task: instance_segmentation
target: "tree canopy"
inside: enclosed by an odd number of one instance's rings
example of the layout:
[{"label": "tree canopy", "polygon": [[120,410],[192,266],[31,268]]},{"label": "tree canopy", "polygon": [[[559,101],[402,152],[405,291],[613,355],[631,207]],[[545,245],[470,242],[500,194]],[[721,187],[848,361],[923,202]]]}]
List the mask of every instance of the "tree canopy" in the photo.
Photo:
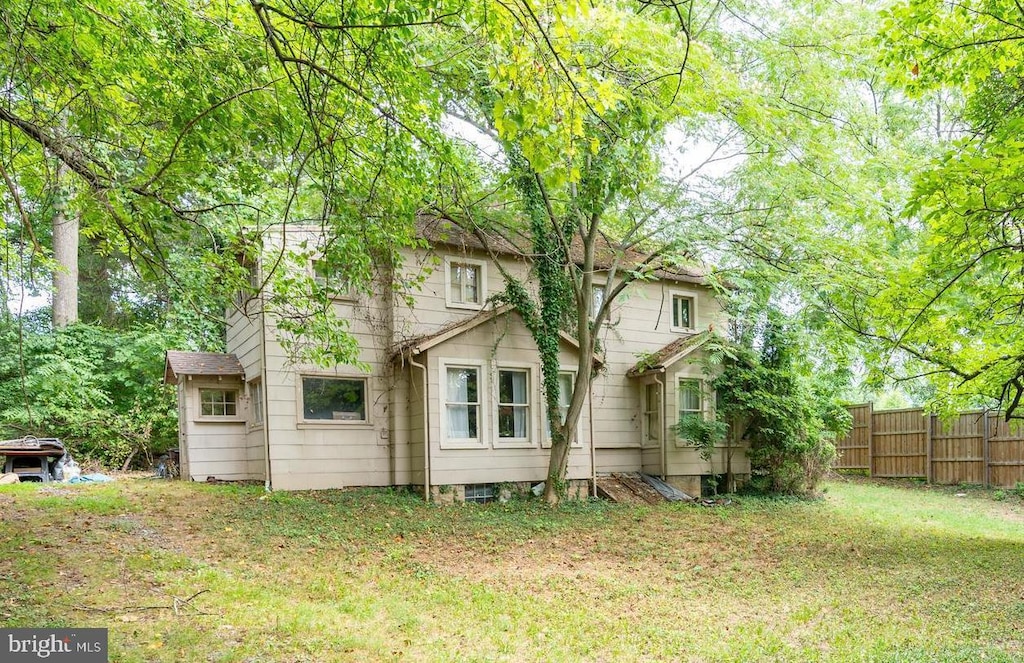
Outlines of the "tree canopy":
[{"label": "tree canopy", "polygon": [[[52,241],[62,213],[80,221],[84,320],[161,331],[174,325],[195,349],[218,349],[220,313],[238,291],[259,292],[268,311],[280,313],[282,341],[299,358],[324,364],[356,362],[358,349],[310,277],[297,277],[287,264],[321,254],[354,286],[369,289],[379,269],[397,266],[402,248],[418,243],[414,220],[423,213],[444,217],[471,231],[523,232],[530,237],[537,287],[507,275],[504,299],[518,308],[540,347],[553,444],[549,490],[563,477],[568,446],[589,388],[589,360],[616,296],[654,271],[705,258],[727,270],[740,308],[799,311],[818,339],[817,349],[896,380],[925,375],[949,403],[1002,401],[1012,413],[1024,394],[1024,349],[1018,329],[1021,310],[1020,145],[1021,9],[1011,2],[824,4],[801,0],[763,7],[754,3],[494,0],[319,3],[279,0],[198,4],[182,0],[70,3],[53,0],[11,0],[0,13],[0,270],[7,290],[61,269]],[[250,283],[246,268],[271,228],[299,222],[322,229],[320,244],[272,260],[259,283]],[[563,328],[575,333],[583,350],[568,417],[558,418],[557,338]],[[607,293],[595,309],[594,287]]]}]

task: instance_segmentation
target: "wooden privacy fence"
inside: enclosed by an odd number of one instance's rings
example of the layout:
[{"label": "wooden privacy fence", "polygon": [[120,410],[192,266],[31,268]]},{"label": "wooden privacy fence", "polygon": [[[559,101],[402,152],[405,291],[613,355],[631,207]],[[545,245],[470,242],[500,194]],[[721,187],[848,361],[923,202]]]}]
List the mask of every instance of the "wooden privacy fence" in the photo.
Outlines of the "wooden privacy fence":
[{"label": "wooden privacy fence", "polygon": [[935,415],[927,415],[921,408],[881,411],[873,411],[871,403],[848,407],[854,420],[850,434],[836,442],[840,455],[835,468],[867,470],[870,476],[892,478],[922,478],[934,483],[947,484],[967,483],[1003,487],[1015,487],[1018,482],[1024,482],[1024,424],[1018,422],[1008,423],[995,411],[976,411],[962,413],[950,420],[944,420]]}]

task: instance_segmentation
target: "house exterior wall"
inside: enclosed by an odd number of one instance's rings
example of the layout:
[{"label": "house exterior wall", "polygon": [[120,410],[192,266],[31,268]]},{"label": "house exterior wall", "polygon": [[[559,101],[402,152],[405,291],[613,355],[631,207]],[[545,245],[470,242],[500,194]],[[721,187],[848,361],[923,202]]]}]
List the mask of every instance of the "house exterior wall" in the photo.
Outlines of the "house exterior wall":
[{"label": "house exterior wall", "polygon": [[246,436],[246,415],[244,403],[239,399],[237,416],[215,418],[200,416],[200,388],[236,390],[240,397],[243,392],[243,382],[235,378],[205,378],[197,376],[184,378],[179,384],[179,394],[183,418],[180,423],[184,430],[185,458],[181,468],[182,476],[197,481],[205,481],[210,478],[229,480],[246,480],[263,478],[252,473],[250,469]]},{"label": "house exterior wall", "polygon": [[[407,249],[402,251],[402,273],[408,281],[416,280],[419,286],[406,293],[413,298],[412,307],[401,297],[396,297],[393,306],[393,342],[399,344],[404,341],[432,333],[456,321],[468,319],[479,313],[483,307],[463,307],[450,305],[445,292],[448,282],[447,266],[453,260],[483,265],[485,288],[481,293],[481,302],[505,290],[502,273],[489,259],[485,253],[440,245],[428,250],[413,251]],[[501,257],[501,267],[516,277],[525,278],[529,272],[529,266],[515,258]]]},{"label": "house exterior wall", "polygon": [[[353,366],[339,366],[329,369],[292,363],[277,338],[273,325],[268,325],[268,339],[266,343],[266,363],[267,425],[270,438],[270,468],[274,488],[288,490],[338,488],[349,486],[388,486],[402,477],[394,477],[389,449],[390,441],[389,405],[392,395],[382,355],[382,339],[366,320],[371,312],[361,302],[338,301],[333,304],[337,315],[349,321],[349,330],[357,339],[360,349],[359,359],[371,368],[368,374]],[[339,377],[365,381],[365,421],[305,420],[302,411],[302,378]]]},{"label": "house exterior wall", "polygon": [[242,394],[245,405],[246,418],[245,441],[247,473],[253,478],[266,480],[266,439],[263,423],[258,423],[253,420],[252,413],[257,406],[253,402],[256,384],[265,384],[262,359],[264,338],[263,321],[259,300],[251,299],[230,310],[227,316],[226,344],[238,358],[245,371],[245,383]]},{"label": "house exterior wall", "polygon": [[[239,476],[265,478],[268,465],[273,488],[289,490],[365,486],[486,483],[542,480],[546,472],[548,448],[541,444],[540,371],[535,344],[517,315],[500,316],[412,358],[395,361],[390,353],[403,342],[428,335],[480,313],[480,308],[453,305],[448,295],[450,261],[481,264],[481,302],[505,289],[501,271],[481,252],[439,245],[427,250],[404,250],[400,267],[403,278],[417,285],[406,292],[391,293],[389,274],[379,274],[374,294],[335,299],[332,305],[358,343],[365,373],[350,365],[324,369],[292,364],[279,341],[272,315],[262,316],[255,299],[228,314],[227,351],[237,355],[245,371],[246,413],[255,382],[261,384],[266,400],[263,425],[243,425]],[[599,352],[605,362],[594,381],[591,400],[582,417],[579,446],[571,451],[569,479],[584,479],[592,476],[590,441],[593,434],[597,473],[645,471],[654,474],[668,473],[704,474],[710,471],[691,447],[677,444],[672,432],[662,432],[666,445],[643,443],[642,382],[625,375],[644,353],[653,353],[682,335],[725,325],[726,317],[711,291],[703,286],[665,281],[634,282],[614,304],[608,326],[601,331]],[[520,446],[497,443],[490,437],[482,448],[453,448],[442,441],[442,368],[446,362],[471,361],[481,368],[490,399],[499,363],[530,370],[533,437],[537,444]],[[302,418],[302,376],[366,379],[366,421],[307,421]],[[674,424],[676,373],[702,377],[699,367],[682,360],[665,376],[665,427]],[[673,328],[672,297],[681,293],[694,299],[692,331]],[[291,228],[287,237],[266,237],[266,250],[316,237],[313,231]],[[501,258],[503,269],[525,279],[530,266],[517,258]],[[564,346],[560,363],[568,370],[577,370],[576,348]],[[189,462],[203,445],[197,446],[189,428]],[[493,413],[484,412],[483,424],[493,438]],[[426,473],[425,443],[431,445],[430,474]]]},{"label": "house exterior wall", "polygon": [[[538,351],[532,337],[517,314],[509,313],[498,317],[429,350],[423,363],[427,366],[430,458],[430,482],[432,486],[509,482],[540,482],[546,478],[550,446],[547,440]],[[449,439],[446,429],[446,367],[466,367],[478,369],[480,378],[479,442],[463,442]],[[501,441],[497,429],[497,375],[500,368],[527,371],[529,386],[528,441]],[[584,412],[576,440],[570,452],[568,479],[589,479],[591,475],[589,416]],[[560,355],[560,364],[566,371],[574,371],[576,366],[576,349],[563,344]]]},{"label": "house exterior wall", "polygon": [[[643,472],[661,474],[661,448],[643,447],[642,432],[642,381],[625,375],[645,353],[654,353],[687,333],[672,328],[672,297],[677,294],[693,297],[696,305],[692,327],[695,332],[706,330],[711,326],[722,330],[727,322],[725,313],[710,289],[699,285],[661,280],[633,283],[614,303],[607,327],[602,330],[600,344],[604,350],[605,368],[594,382],[593,394],[595,442],[598,473]],[[700,366],[685,359],[676,364],[694,377],[703,379]],[[675,410],[665,408],[667,427],[674,423],[668,415]],[[674,392],[670,376],[667,393]]]}]

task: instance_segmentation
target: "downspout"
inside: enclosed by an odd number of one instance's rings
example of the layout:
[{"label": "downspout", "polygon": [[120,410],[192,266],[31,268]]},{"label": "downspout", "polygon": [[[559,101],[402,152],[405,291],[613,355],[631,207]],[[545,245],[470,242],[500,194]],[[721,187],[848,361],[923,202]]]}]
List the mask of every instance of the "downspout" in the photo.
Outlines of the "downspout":
[{"label": "downspout", "polygon": [[592,386],[593,382],[591,381],[590,393],[588,395],[588,423],[589,431],[590,451],[592,487],[592,496],[597,499],[597,483],[596,460],[596,455],[594,435],[593,405],[592,400]]},{"label": "downspout", "polygon": [[430,455],[428,407],[429,403],[429,384],[426,365],[416,362],[411,353],[409,360],[411,366],[418,368],[422,371],[423,381],[422,389],[423,425],[424,467],[424,498],[426,502],[430,502]]},{"label": "downspout", "polygon": [[660,433],[659,437],[661,449],[661,477],[662,481],[666,481],[667,475],[667,445],[666,441],[667,435],[666,415],[667,401],[667,393],[664,382],[655,373],[654,378],[655,383],[659,385],[659,389],[662,401],[659,414]]},{"label": "downspout", "polygon": [[267,492],[272,491],[270,448],[270,435],[269,388],[266,343],[267,341],[265,311],[261,302],[260,313],[260,331],[261,337],[260,341],[261,355],[261,379],[263,407],[263,432],[265,451],[265,483],[264,487]]}]

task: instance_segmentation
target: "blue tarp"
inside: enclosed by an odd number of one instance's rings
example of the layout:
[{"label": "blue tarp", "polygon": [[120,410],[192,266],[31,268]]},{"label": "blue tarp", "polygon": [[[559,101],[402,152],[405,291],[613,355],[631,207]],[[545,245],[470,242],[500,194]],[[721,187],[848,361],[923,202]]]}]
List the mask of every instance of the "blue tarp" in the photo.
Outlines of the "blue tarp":
[{"label": "blue tarp", "polygon": [[113,478],[101,473],[95,473],[91,474],[83,475],[70,479],[69,483],[101,483],[114,481]]}]

